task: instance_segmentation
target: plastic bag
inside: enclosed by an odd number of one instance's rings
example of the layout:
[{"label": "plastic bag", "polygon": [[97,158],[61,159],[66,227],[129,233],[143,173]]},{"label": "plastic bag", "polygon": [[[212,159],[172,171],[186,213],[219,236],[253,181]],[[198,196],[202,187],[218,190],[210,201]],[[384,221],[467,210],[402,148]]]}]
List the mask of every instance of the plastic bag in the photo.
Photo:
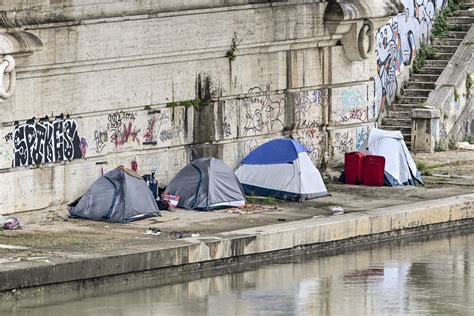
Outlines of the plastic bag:
[{"label": "plastic bag", "polygon": [[3,228],[6,230],[16,230],[21,229],[21,224],[18,218],[16,217],[10,217],[6,219],[3,224]]}]

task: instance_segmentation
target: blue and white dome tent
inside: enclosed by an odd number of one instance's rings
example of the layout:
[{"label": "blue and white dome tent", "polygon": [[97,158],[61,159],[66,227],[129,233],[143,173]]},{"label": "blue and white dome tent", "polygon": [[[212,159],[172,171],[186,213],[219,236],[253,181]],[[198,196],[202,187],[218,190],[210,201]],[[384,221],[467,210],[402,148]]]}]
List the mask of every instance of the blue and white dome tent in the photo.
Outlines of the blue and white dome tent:
[{"label": "blue and white dome tent", "polygon": [[294,140],[287,138],[280,138],[268,142],[258,147],[250,153],[241,161],[241,165],[236,172],[236,174],[248,195],[269,196],[281,199],[296,201],[300,201],[329,195],[320,173],[308,155],[308,150],[300,143]]}]

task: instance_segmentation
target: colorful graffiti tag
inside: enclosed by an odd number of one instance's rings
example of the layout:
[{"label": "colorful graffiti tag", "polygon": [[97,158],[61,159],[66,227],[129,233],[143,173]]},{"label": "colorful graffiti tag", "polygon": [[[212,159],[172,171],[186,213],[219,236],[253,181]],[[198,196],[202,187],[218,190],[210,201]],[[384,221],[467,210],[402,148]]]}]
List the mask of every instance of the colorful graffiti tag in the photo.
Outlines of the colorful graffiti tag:
[{"label": "colorful graffiti tag", "polygon": [[404,67],[410,64],[416,55],[416,52],[422,43],[427,41],[433,25],[435,17],[435,13],[446,5],[447,0],[401,0],[405,8],[404,12],[393,18],[385,25],[377,31],[376,38],[377,74],[374,78],[376,87],[376,99],[379,106],[386,107],[390,107],[394,101],[397,90],[399,85],[398,78]]}]

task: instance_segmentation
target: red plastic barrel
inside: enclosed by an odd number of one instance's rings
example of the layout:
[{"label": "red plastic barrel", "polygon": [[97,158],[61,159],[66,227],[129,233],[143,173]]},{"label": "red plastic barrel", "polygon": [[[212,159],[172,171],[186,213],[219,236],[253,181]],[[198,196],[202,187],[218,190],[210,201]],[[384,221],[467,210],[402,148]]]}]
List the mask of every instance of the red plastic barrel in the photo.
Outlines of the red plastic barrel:
[{"label": "red plastic barrel", "polygon": [[372,155],[367,155],[364,159],[362,175],[363,173],[363,184],[369,186],[382,186],[384,182],[384,176],[385,158],[382,156]]},{"label": "red plastic barrel", "polygon": [[349,153],[345,153],[344,165],[344,169],[345,183],[348,184],[358,184],[362,183],[362,172],[364,156],[366,156],[361,152],[351,152]]}]

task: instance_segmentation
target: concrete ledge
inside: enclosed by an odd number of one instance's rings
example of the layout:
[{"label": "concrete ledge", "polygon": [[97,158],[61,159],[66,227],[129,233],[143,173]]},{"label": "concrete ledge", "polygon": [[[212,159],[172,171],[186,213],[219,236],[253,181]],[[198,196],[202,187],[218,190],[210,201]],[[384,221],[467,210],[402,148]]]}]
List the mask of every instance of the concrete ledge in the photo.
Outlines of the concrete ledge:
[{"label": "concrete ledge", "polygon": [[433,108],[421,107],[419,108],[415,108],[411,110],[411,117],[414,118],[427,119],[438,118],[442,115],[439,109]]},{"label": "concrete ledge", "polygon": [[384,240],[405,235],[405,231],[411,234],[422,234],[431,231],[429,227],[436,227],[439,231],[453,226],[470,225],[474,222],[474,193],[450,198],[420,202],[407,205],[390,207],[353,214],[347,214],[326,218],[317,218],[262,227],[258,227],[223,233],[197,239],[186,239],[167,242],[150,249],[135,249],[117,250],[100,254],[91,253],[87,259],[76,260],[70,259],[59,259],[50,263],[16,262],[12,264],[5,264],[0,267],[0,291],[3,297],[9,297],[4,292],[16,289],[25,289],[69,282],[82,282],[88,280],[96,280],[106,277],[126,277],[128,273],[136,274],[164,269],[177,272],[188,269],[213,268],[227,265],[229,261],[237,261],[243,258],[247,260],[259,260],[320,249],[335,248]]}]

